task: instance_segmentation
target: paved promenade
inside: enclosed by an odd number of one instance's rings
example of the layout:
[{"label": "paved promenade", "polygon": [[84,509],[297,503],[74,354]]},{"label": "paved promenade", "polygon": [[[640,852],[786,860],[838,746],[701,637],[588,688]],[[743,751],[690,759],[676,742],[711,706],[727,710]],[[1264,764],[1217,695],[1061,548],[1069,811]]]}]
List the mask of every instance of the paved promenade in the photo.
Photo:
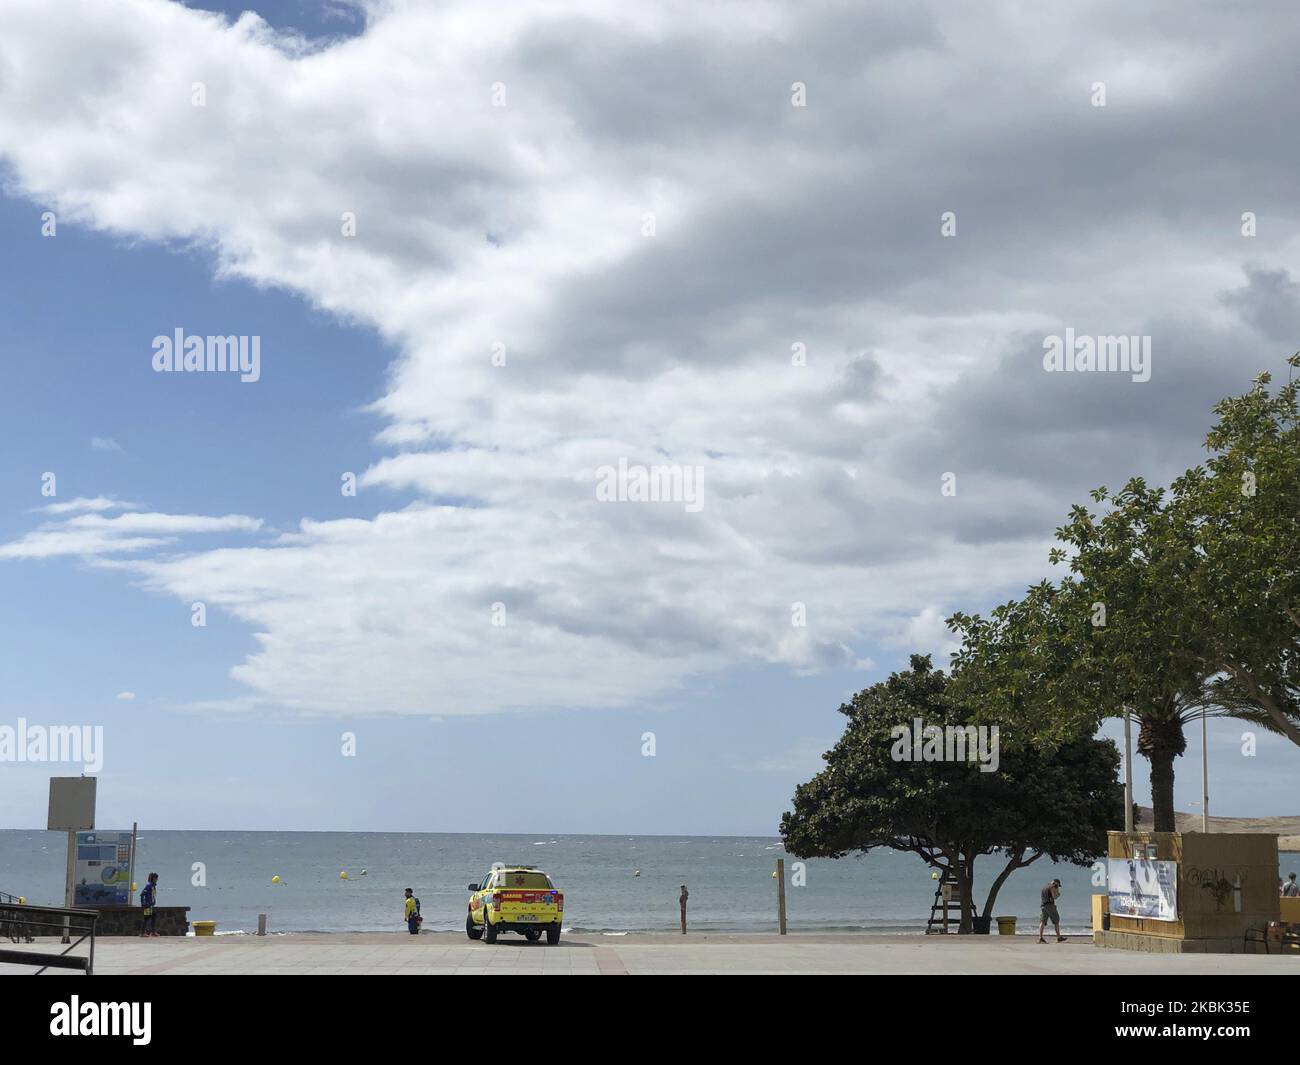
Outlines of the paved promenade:
[{"label": "paved promenade", "polygon": [[[398,934],[317,934],[98,940],[96,951],[97,974],[447,974],[470,975],[509,973],[553,975],[696,974],[1110,974],[1300,974],[1300,956],[1224,955],[1207,956],[1152,954],[1095,948],[1089,938],[1039,945],[1030,937],[888,937],[861,935],[726,936],[712,935],[566,936],[558,947],[528,944],[511,935],[492,946],[467,940],[462,933],[434,933],[414,937]],[[31,972],[20,967],[0,965],[0,973]]]}]

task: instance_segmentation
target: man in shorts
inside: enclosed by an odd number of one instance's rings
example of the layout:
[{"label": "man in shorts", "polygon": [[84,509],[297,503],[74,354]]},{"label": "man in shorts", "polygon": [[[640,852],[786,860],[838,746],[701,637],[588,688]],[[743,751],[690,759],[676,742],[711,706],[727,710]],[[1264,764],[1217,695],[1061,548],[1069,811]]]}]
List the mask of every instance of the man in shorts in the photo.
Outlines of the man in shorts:
[{"label": "man in shorts", "polygon": [[1053,924],[1058,942],[1065,942],[1067,938],[1061,935],[1059,915],[1056,904],[1056,899],[1060,896],[1061,884],[1060,879],[1054,879],[1042,888],[1040,896],[1041,906],[1041,911],[1038,943],[1045,943],[1044,933],[1046,926],[1049,921]]}]

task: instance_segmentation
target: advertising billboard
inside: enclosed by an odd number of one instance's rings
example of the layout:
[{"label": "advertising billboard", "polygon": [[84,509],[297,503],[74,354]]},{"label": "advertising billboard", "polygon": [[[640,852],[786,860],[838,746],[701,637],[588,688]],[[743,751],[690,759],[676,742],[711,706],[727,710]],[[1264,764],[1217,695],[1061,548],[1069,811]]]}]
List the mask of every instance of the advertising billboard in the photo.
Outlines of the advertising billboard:
[{"label": "advertising billboard", "polygon": [[1177,863],[1146,858],[1112,858],[1108,858],[1108,887],[1109,911],[1111,915],[1166,921],[1177,921]]},{"label": "advertising billboard", "polygon": [[128,905],[130,901],[130,874],[132,863],[132,833],[128,831],[84,831],[76,833],[76,850],[74,864],[74,907],[92,907],[110,905]]}]

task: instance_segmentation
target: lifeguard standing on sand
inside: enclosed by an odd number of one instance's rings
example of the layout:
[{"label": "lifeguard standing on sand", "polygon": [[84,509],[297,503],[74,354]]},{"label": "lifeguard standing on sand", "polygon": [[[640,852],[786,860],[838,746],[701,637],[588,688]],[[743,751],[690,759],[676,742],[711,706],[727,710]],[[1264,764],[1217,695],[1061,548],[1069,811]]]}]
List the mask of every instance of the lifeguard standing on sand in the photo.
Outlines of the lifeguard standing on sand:
[{"label": "lifeguard standing on sand", "polygon": [[422,921],[422,917],[420,913],[420,900],[414,896],[413,889],[408,887],[405,891],[404,904],[404,916],[410,935],[418,935]]}]

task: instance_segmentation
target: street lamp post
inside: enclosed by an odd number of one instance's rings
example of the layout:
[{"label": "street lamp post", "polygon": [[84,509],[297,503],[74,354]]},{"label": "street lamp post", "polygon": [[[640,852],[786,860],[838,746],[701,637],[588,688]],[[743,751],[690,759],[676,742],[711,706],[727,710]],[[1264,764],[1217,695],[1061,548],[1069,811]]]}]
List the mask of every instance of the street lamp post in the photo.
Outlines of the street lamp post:
[{"label": "street lamp post", "polygon": [[1131,718],[1129,710],[1126,706],[1124,717],[1124,731],[1125,747],[1124,762],[1125,778],[1124,791],[1125,813],[1125,833],[1132,833],[1134,829],[1132,783],[1132,756],[1131,733]]},{"label": "street lamp post", "polygon": [[1202,724],[1203,783],[1202,810],[1202,829],[1205,834],[1210,831],[1209,825],[1208,766],[1208,751],[1206,719],[1208,714],[1203,707],[1201,716]]}]

